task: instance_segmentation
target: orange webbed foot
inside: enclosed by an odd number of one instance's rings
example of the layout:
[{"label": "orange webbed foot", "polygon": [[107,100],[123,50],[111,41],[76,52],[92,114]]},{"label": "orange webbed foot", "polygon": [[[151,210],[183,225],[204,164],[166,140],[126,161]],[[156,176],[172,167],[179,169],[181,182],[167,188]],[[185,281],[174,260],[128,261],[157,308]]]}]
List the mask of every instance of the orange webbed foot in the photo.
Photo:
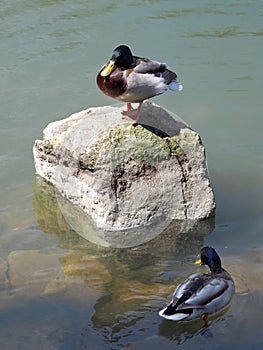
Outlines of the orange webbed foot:
[{"label": "orange webbed foot", "polygon": [[133,109],[133,108],[130,103],[127,103],[127,110],[122,112],[123,118],[127,119],[131,124],[136,124],[138,122],[140,114],[141,107],[142,103],[140,103],[137,109]]}]

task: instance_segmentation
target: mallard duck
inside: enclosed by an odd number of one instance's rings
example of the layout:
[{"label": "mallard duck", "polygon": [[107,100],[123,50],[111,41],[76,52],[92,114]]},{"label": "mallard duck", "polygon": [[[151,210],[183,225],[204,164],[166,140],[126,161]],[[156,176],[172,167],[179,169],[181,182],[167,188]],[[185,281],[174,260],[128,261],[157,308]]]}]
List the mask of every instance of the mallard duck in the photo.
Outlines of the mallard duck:
[{"label": "mallard duck", "polygon": [[[124,117],[130,121],[133,124],[138,122],[140,111],[143,101],[163,93],[168,89],[175,91],[181,91],[183,87],[177,80],[177,74],[168,69],[166,64],[155,61],[150,59],[133,56],[129,47],[125,45],[121,45],[114,49],[111,59],[102,67],[97,76],[97,84],[100,90],[105,94],[117,100],[127,103],[127,110],[122,113]],[[130,103],[139,103],[138,109],[134,111]]]},{"label": "mallard duck", "polygon": [[159,313],[160,316],[170,320],[180,321],[181,320],[190,320],[202,316],[206,326],[208,321],[208,314],[214,313],[228,305],[233,295],[235,288],[233,280],[229,273],[221,267],[221,261],[219,256],[213,247],[207,246],[201,249],[200,258],[195,264],[207,265],[210,269],[210,273],[206,274],[201,273],[192,275],[176,287],[171,302],[163,309]]}]

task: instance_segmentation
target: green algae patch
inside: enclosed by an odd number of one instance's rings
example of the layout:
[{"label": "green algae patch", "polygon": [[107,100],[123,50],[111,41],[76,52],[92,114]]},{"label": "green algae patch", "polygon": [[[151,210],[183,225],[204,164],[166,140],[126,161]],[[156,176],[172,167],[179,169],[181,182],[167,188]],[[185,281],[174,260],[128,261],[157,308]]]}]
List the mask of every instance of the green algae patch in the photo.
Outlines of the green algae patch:
[{"label": "green algae patch", "polygon": [[184,153],[182,149],[179,145],[178,136],[161,138],[152,132],[139,125],[135,127],[127,123],[123,123],[110,128],[105,132],[99,134],[95,141],[89,145],[84,153],[82,153],[79,160],[80,166],[83,170],[95,171],[97,169],[102,167],[107,164],[112,163],[114,167],[119,164],[124,164],[133,161],[139,164],[152,163],[170,159],[173,155],[182,156]]},{"label": "green algae patch", "polygon": [[187,129],[181,129],[179,137],[179,142],[180,146],[185,154],[195,153],[196,155],[201,152],[202,154],[203,150],[203,147],[200,136],[195,132],[191,130]]}]

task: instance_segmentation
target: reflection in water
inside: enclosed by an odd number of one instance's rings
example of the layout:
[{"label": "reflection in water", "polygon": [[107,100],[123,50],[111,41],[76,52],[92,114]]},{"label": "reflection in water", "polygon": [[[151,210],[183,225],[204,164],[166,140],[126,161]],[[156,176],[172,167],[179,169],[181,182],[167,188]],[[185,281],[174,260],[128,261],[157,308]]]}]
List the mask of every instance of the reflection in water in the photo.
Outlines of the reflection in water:
[{"label": "reflection in water", "polygon": [[159,328],[159,335],[167,338],[171,340],[176,341],[176,343],[181,344],[187,340],[187,339],[191,338],[196,335],[199,335],[203,337],[213,337],[214,322],[220,322],[225,315],[228,310],[229,310],[230,306],[229,305],[215,314],[209,316],[209,324],[208,328],[202,327],[202,323],[199,319],[195,319],[190,321],[180,322],[168,322],[164,320],[160,323]]},{"label": "reflection in water", "polygon": [[[142,336],[148,328],[147,323],[152,322],[152,318],[157,320],[155,325],[159,325],[161,321],[156,313],[172,292],[175,284],[179,283],[197,268],[190,262],[189,256],[197,254],[203,244],[203,237],[212,231],[214,224],[214,219],[204,220],[198,223],[180,222],[173,222],[157,237],[149,242],[132,248],[120,249],[98,246],[87,241],[74,232],[61,213],[57,200],[57,194],[54,187],[37,176],[34,188],[34,207],[41,229],[48,234],[56,234],[59,240],[59,247],[71,250],[67,255],[59,258],[64,275],[73,283],[81,283],[101,293],[95,304],[90,326],[82,333],[82,340],[84,344],[94,337],[103,337],[105,343],[118,342],[120,338],[127,337],[134,333],[133,329],[140,327]],[[159,331],[160,335],[168,336],[163,333],[161,323]],[[193,332],[197,332],[197,325]]]}]

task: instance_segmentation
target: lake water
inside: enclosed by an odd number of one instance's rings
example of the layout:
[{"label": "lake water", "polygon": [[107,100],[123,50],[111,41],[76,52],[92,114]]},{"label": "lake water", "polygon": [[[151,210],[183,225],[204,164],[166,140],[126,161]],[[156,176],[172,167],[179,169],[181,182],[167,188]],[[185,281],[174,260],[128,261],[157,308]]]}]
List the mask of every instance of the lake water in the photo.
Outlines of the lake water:
[{"label": "lake water", "polygon": [[[262,349],[263,337],[261,328],[263,303],[263,139],[262,135],[263,27],[263,4],[261,0],[210,1],[138,0],[73,1],[49,0],[20,1],[2,0],[0,11],[0,70],[1,74],[0,165],[1,196],[0,201],[0,328],[1,349],[99,349],[235,349]],[[215,193],[217,206],[215,220],[209,220],[187,233],[175,234],[173,226],[151,242],[131,249],[113,249],[97,246],[81,238],[70,226],[61,213],[53,188],[35,177],[32,150],[34,140],[42,137],[42,131],[48,123],[89,107],[116,103],[100,93],[95,84],[95,77],[98,70],[110,56],[113,48],[122,43],[128,44],[136,54],[166,62],[177,71],[184,88],[181,94],[167,93],[151,100],[177,114],[200,134],[205,145],[211,181]],[[202,245],[214,245],[236,283],[236,292],[229,308],[210,318],[210,334],[201,335],[202,320],[181,323],[167,322],[159,318],[157,312],[170,297],[175,285],[198,268],[189,263],[189,258],[198,252]]]}]

